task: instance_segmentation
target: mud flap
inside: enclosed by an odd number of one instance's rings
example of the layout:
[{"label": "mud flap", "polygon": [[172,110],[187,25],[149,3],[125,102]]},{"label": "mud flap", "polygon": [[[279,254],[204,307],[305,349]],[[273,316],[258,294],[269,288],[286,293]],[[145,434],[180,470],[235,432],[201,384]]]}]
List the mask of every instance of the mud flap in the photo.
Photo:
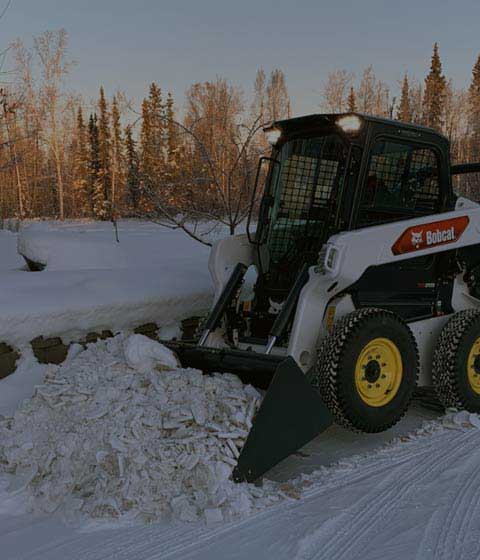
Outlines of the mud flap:
[{"label": "mud flap", "polygon": [[307,443],[332,424],[332,416],[316,390],[312,386],[293,358],[287,357],[278,367],[258,412],[254,419],[253,425],[239,457],[237,465],[233,472],[233,479],[237,482],[245,481],[250,482],[258,478],[279,462]]}]

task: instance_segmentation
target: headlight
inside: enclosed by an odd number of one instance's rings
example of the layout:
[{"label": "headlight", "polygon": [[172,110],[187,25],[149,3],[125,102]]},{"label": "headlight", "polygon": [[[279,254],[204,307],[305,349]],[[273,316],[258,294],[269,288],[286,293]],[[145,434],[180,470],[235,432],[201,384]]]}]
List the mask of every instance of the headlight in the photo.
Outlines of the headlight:
[{"label": "headlight", "polygon": [[346,133],[357,133],[361,128],[363,123],[361,118],[356,115],[346,115],[339,118],[336,122],[337,126],[338,126]]},{"label": "headlight", "polygon": [[272,146],[276,144],[280,138],[281,136],[281,130],[277,128],[272,128],[265,131],[266,136],[267,140]]},{"label": "headlight", "polygon": [[341,255],[341,247],[338,247],[332,244],[328,243],[326,249],[324,260],[323,267],[325,271],[331,274],[335,274],[339,268]]},{"label": "headlight", "polygon": [[337,262],[339,252],[337,248],[333,246],[330,246],[325,258],[325,266],[327,270],[329,270],[333,271]]}]

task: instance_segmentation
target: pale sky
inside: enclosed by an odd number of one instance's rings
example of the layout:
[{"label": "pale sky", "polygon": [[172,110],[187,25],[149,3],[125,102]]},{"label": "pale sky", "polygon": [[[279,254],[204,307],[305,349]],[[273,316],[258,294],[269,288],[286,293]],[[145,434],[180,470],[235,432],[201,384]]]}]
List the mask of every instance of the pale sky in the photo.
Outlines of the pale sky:
[{"label": "pale sky", "polygon": [[[445,73],[459,87],[469,83],[472,65],[480,52],[480,0],[474,0],[288,0],[14,0],[0,24],[3,45],[18,37],[28,44],[33,36],[49,29],[66,28],[70,39],[70,54],[78,63],[69,80],[69,87],[82,93],[88,98],[95,96],[101,83],[110,95],[119,87],[136,100],[142,98],[150,82],[155,81],[165,90],[172,90],[181,109],[183,93],[191,83],[215,78],[219,74],[250,91],[257,68],[261,66],[268,72],[275,67],[281,68],[286,74],[295,114],[303,114],[318,111],[320,92],[329,71],[338,68],[359,73],[366,66],[372,63],[378,76],[394,87],[406,69],[422,81],[427,71],[433,42],[438,41]],[[0,0],[1,7],[8,0]]]}]

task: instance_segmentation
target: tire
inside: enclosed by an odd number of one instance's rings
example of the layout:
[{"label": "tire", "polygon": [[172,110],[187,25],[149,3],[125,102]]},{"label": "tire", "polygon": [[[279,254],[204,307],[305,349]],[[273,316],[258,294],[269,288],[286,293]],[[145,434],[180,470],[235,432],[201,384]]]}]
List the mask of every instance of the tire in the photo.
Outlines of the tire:
[{"label": "tire", "polygon": [[476,412],[480,412],[480,311],[476,309],[470,309],[455,313],[443,328],[438,338],[435,348],[432,370],[433,383],[437,396],[444,406]]},{"label": "tire", "polygon": [[414,336],[404,321],[392,312],[375,308],[363,308],[347,315],[335,323],[332,332],[324,338],[319,349],[315,383],[325,403],[332,413],[337,423],[351,430],[372,433],[384,431],[397,423],[406,412],[416,386],[418,375],[418,351]]}]

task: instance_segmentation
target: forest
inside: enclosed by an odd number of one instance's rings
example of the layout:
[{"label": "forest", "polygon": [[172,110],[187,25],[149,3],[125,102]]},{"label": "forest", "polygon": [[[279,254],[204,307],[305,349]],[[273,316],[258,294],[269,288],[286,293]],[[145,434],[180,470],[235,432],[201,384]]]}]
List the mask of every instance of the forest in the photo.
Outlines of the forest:
[{"label": "forest", "polygon": [[[29,46],[17,39],[7,53],[15,68],[8,74],[0,91],[0,219],[55,218],[88,218],[113,221],[121,217],[140,217],[154,220],[171,227],[184,227],[195,238],[195,228],[185,225],[211,220],[225,224],[232,233],[246,217],[251,199],[258,158],[269,149],[261,129],[269,121],[292,116],[292,105],[284,72],[278,68],[268,72],[258,69],[247,90],[222,77],[190,85],[182,99],[175,99],[157,80],[147,85],[144,100],[131,100],[121,90],[107,94],[100,83],[97,100],[86,100],[68,86],[72,67],[66,30],[60,29],[39,34]],[[453,162],[480,161],[480,54],[472,70],[471,82],[466,89],[457,88],[443,71],[438,44],[434,44],[427,74],[422,81],[406,72],[398,84],[388,84],[377,77],[371,65],[357,75],[342,69],[332,71],[318,88],[318,112],[354,111],[431,126],[444,134],[451,140]],[[462,189],[475,198],[480,185],[463,178]]]}]

